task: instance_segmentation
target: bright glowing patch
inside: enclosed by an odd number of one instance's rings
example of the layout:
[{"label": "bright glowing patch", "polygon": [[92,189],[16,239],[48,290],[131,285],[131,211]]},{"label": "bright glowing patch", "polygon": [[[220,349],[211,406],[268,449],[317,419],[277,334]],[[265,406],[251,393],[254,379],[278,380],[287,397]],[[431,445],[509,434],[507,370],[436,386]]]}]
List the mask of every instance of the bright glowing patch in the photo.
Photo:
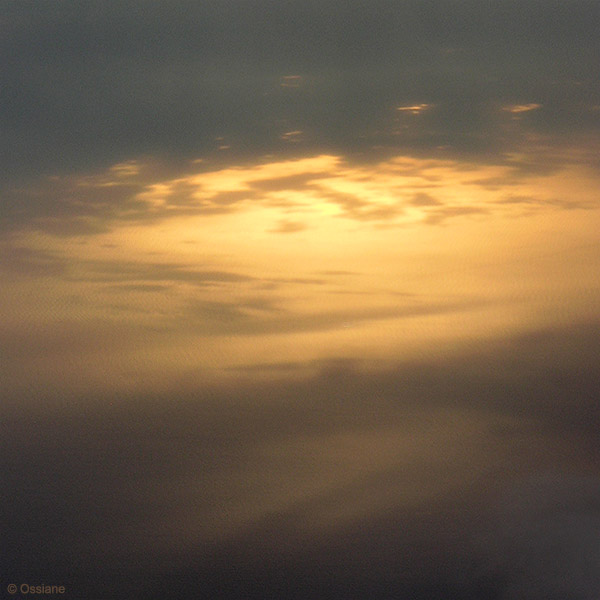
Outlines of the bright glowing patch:
[{"label": "bright glowing patch", "polygon": [[425,103],[420,104],[396,107],[396,110],[402,112],[408,112],[412,114],[419,114],[424,111],[429,110],[433,105]]},{"label": "bright glowing patch", "polygon": [[532,111],[540,109],[543,105],[536,103],[528,103],[530,104],[514,105],[510,105],[506,106],[501,110],[515,114],[523,113]]}]

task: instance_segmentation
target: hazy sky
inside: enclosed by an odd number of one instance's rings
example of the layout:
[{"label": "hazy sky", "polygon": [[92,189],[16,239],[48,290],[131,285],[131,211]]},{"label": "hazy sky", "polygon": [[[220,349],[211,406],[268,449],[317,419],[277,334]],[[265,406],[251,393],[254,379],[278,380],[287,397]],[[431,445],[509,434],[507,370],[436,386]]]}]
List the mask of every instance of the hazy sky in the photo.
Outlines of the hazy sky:
[{"label": "hazy sky", "polygon": [[600,237],[600,5],[597,1],[299,0],[128,1],[115,2],[2,0],[0,8],[0,339],[3,498],[2,583],[66,585],[68,598],[247,598],[594,599],[600,594],[600,397]]}]

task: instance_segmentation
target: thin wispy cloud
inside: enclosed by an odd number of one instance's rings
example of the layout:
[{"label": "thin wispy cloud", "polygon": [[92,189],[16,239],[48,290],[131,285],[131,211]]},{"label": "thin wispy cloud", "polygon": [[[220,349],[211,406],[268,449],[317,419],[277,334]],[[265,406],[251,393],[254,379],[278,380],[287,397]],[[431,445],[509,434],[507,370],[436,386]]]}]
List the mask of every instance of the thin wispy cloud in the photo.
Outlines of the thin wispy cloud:
[{"label": "thin wispy cloud", "polygon": [[520,104],[510,105],[503,107],[504,111],[514,114],[518,114],[525,113],[533,111],[540,109],[543,105],[536,103],[530,103],[526,104]]},{"label": "thin wispy cloud", "polygon": [[412,114],[419,114],[424,111],[428,110],[433,106],[424,102],[419,104],[404,106],[400,106],[396,108],[397,111],[402,112],[408,112]]}]

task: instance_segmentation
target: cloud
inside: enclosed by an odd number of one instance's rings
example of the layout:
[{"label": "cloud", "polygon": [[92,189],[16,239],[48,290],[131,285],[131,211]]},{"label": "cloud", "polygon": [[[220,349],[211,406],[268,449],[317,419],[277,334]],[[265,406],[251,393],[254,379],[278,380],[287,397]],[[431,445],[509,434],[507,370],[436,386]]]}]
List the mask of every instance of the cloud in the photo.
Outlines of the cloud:
[{"label": "cloud", "polygon": [[330,169],[324,168],[324,170],[285,175],[255,180],[249,183],[250,187],[261,192],[271,192],[300,189],[311,186],[315,180],[323,177],[330,173]]},{"label": "cloud", "polygon": [[280,221],[278,225],[274,228],[273,228],[268,231],[275,233],[295,233],[306,229],[307,227],[306,225],[300,222],[294,221],[287,221],[283,220],[285,221]]},{"label": "cloud", "polygon": [[409,112],[412,114],[419,114],[424,111],[428,110],[433,106],[424,102],[420,104],[410,105],[406,106],[402,106],[396,107],[396,110],[400,112]]},{"label": "cloud", "polygon": [[401,598],[526,599],[598,596],[599,345],[592,243],[600,166],[598,51],[596,0],[497,2],[430,0],[256,1],[38,2],[1,2],[0,74],[0,248],[3,386],[0,391],[2,480],[7,492],[2,514],[5,581],[65,583],[72,598]]},{"label": "cloud", "polygon": [[444,206],[446,207],[429,210],[424,220],[426,224],[436,225],[444,222],[449,219],[466,215],[482,215],[488,212],[486,208],[475,206]]},{"label": "cloud", "polygon": [[[521,126],[544,132],[597,131],[597,120],[591,111],[573,110],[581,105],[595,106],[598,89],[593,56],[598,43],[588,15],[594,10],[586,0],[573,2],[568,16],[558,7],[531,0],[521,7],[506,1],[486,11],[474,0],[452,6],[432,0],[426,9],[416,0],[392,7],[380,0],[368,7],[354,0],[341,11],[333,0],[314,5],[274,4],[267,0],[246,6],[221,5],[213,9],[180,0],[168,12],[157,2],[149,2],[143,12],[130,0],[118,7],[92,2],[81,8],[35,6],[28,2],[6,5],[1,52],[11,58],[3,73],[2,160],[7,167],[4,182],[18,183],[40,174],[51,175],[86,170],[91,165],[105,167],[145,155],[168,155],[179,160],[225,154],[245,159],[271,153],[296,152],[295,145],[280,139],[282,131],[313,131],[308,142],[311,154],[328,148],[335,153],[367,152],[372,145],[393,144],[395,151],[432,152],[443,145],[457,156],[466,151],[477,157],[482,149],[499,158],[520,134],[508,136],[490,106],[520,107],[543,103],[544,110]],[[418,128],[409,135],[391,135],[397,107],[420,111]],[[217,151],[215,138],[226,139],[227,153]],[[437,111],[421,110],[423,99]]]},{"label": "cloud", "polygon": [[[596,179],[591,157],[592,148],[557,153],[548,147],[524,149],[519,156],[505,158],[500,164],[480,164],[464,161],[392,156],[371,163],[353,160],[351,156],[318,155],[286,160],[255,160],[249,163],[226,167],[194,161],[175,168],[157,159],[137,160],[115,165],[103,171],[42,179],[32,185],[14,189],[7,194],[2,225],[5,231],[40,231],[60,237],[94,236],[132,225],[151,227],[159,223],[184,217],[203,217],[207,219],[255,213],[268,209],[280,213],[274,217],[281,222],[302,223],[307,226],[339,217],[375,225],[438,222],[446,217],[480,213],[512,215],[510,198],[523,198],[553,185],[553,178],[571,171],[576,178]],[[541,197],[538,206],[555,209],[594,208],[598,205],[593,197],[566,199]],[[456,205],[456,196],[462,197],[460,206]]]},{"label": "cloud", "polygon": [[292,143],[298,143],[303,141],[304,132],[300,130],[289,131],[284,133],[280,136],[282,140]]},{"label": "cloud", "polygon": [[[480,343],[467,352],[443,359],[434,353],[417,361],[375,366],[348,360],[273,365],[273,378],[263,381],[252,376],[215,388],[199,385],[198,372],[164,392],[138,396],[47,397],[43,405],[3,403],[3,479],[12,491],[4,510],[5,572],[12,577],[63,578],[77,597],[92,597],[100,589],[112,597],[131,597],[130,588],[145,587],[144,597],[159,597],[170,583],[175,586],[169,597],[185,597],[186,590],[219,591],[222,597],[259,596],[267,590],[301,591],[304,597],[341,596],[358,588],[383,598],[389,589],[425,600],[435,591],[464,598],[499,597],[546,598],[558,592],[584,598],[597,589],[598,469],[598,412],[593,393],[597,388],[598,324],[587,324]],[[563,372],[563,384],[557,387],[548,375]]]},{"label": "cloud", "polygon": [[106,289],[112,291],[135,292],[147,292],[149,293],[160,292],[168,290],[172,286],[168,285],[136,284],[114,284],[116,285],[107,286]]},{"label": "cloud", "polygon": [[568,596],[579,598],[593,597],[600,588],[600,579],[595,566],[600,556],[598,537],[600,530],[600,513],[598,506],[600,491],[597,477],[589,475],[578,475],[558,470],[534,475],[525,479],[503,494],[494,507],[495,511],[493,523],[497,530],[485,532],[493,536],[491,543],[489,537],[486,550],[488,575],[503,570],[505,585],[501,598],[506,600],[527,597],[533,600],[553,597]]},{"label": "cloud", "polygon": [[422,192],[415,194],[413,198],[410,203],[415,206],[434,206],[442,204],[440,201],[433,197],[429,194]]},{"label": "cloud", "polygon": [[[74,263],[72,271],[68,279],[72,281],[103,282],[131,282],[135,281],[144,282],[154,282],[158,281],[171,282],[183,282],[194,285],[203,286],[214,284],[247,282],[255,280],[254,278],[244,274],[233,272],[213,270],[200,270],[189,268],[176,263],[155,263],[149,262],[143,263],[123,261],[84,261],[78,265]],[[77,266],[81,268],[81,272],[77,271]]]},{"label": "cloud", "polygon": [[342,327],[357,326],[366,322],[397,319],[407,319],[429,315],[440,315],[471,310],[486,303],[476,299],[466,299],[461,301],[441,303],[417,303],[413,302],[382,307],[364,308],[356,310],[329,310],[305,312],[295,312],[276,307],[276,303],[267,302],[259,314],[247,309],[256,308],[243,301],[232,303],[227,301],[209,302],[192,302],[182,315],[177,315],[175,324],[184,322],[188,331],[192,331],[205,335],[227,335],[246,336],[282,334],[293,332],[307,332],[337,330]]},{"label": "cloud", "polygon": [[546,198],[542,199],[528,196],[508,196],[496,201],[501,205],[521,205],[525,207],[531,207],[543,209],[549,207],[553,207],[557,209],[567,210],[588,209],[593,209],[597,207],[596,203],[588,201],[575,199],[567,200],[552,198]]},{"label": "cloud", "polygon": [[513,114],[519,114],[528,112],[540,109],[543,105],[536,103],[529,103],[527,104],[519,104],[509,105],[502,108],[502,110]]},{"label": "cloud", "polygon": [[60,277],[65,275],[67,271],[67,263],[60,256],[52,252],[41,249],[35,249],[25,246],[15,245],[8,243],[0,244],[2,251],[2,261],[0,261],[0,269],[12,277],[26,276],[35,277]]}]

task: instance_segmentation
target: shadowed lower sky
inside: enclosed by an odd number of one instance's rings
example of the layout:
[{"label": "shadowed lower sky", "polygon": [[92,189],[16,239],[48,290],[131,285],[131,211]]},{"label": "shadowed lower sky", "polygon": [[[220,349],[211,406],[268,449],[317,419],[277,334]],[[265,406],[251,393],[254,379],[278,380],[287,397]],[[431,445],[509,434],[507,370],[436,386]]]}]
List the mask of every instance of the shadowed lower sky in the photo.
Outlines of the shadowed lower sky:
[{"label": "shadowed lower sky", "polygon": [[0,1],[0,340],[3,506],[2,583],[66,585],[68,598],[452,598],[488,600],[569,598],[591,600],[600,594],[600,514],[598,424],[600,165],[599,3],[590,1],[336,1],[92,2]]}]

